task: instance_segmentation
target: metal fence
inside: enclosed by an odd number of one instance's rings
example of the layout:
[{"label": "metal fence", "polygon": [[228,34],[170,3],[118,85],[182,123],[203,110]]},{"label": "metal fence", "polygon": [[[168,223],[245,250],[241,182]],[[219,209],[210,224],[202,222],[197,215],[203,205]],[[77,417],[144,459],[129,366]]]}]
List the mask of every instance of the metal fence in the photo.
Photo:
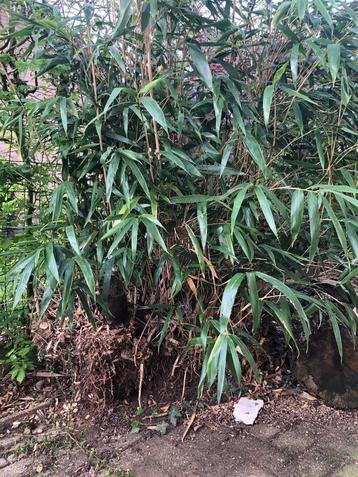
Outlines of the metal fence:
[{"label": "metal fence", "polygon": [[40,216],[49,204],[54,175],[58,169],[58,165],[47,158],[39,158],[25,163],[12,151],[5,150],[4,143],[0,144],[0,324],[3,329],[17,323],[26,322],[32,299],[31,292],[31,279],[30,285],[17,306],[13,310],[13,304],[16,291],[16,286],[8,280],[10,271],[18,261],[30,253],[33,248],[37,246],[41,229]]}]

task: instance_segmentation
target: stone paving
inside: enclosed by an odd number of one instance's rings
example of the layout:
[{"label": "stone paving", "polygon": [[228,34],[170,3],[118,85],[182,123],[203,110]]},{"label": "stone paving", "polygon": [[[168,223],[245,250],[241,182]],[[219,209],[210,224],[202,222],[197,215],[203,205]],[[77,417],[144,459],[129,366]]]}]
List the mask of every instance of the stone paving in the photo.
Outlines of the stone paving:
[{"label": "stone paving", "polygon": [[[18,430],[12,431],[8,429],[0,438],[0,477],[31,477],[35,476],[62,477],[255,477],[358,477],[358,427],[357,413],[341,413],[333,410],[327,419],[316,418],[312,407],[305,411],[303,406],[301,419],[297,420],[296,416],[300,414],[300,408],[295,410],[295,419],[275,418],[268,409],[252,427],[225,422],[210,428],[205,425],[196,432],[190,431],[182,443],[183,425],[173,429],[165,436],[146,432],[134,434],[105,429],[92,428],[88,435],[76,438],[71,444],[62,439],[66,432],[50,428],[40,435],[25,436]],[[281,415],[285,416],[285,408],[281,408]]]}]

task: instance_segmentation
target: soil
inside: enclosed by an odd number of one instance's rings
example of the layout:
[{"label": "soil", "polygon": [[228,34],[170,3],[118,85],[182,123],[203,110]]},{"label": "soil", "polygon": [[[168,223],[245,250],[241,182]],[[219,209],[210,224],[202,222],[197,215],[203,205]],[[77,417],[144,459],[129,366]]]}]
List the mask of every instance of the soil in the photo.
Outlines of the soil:
[{"label": "soil", "polygon": [[[306,392],[282,391],[266,398],[264,406],[253,426],[247,426],[235,422],[233,416],[234,401],[222,405],[194,407],[187,403],[174,405],[149,403],[144,411],[125,404],[107,410],[105,414],[95,417],[89,414],[77,417],[82,411],[77,403],[46,406],[34,411],[34,403],[16,414],[12,422],[9,412],[0,435],[0,477],[28,477],[37,475],[55,477],[228,477],[358,477],[358,411],[342,411],[327,406]],[[182,419],[175,423],[180,410]]]}]

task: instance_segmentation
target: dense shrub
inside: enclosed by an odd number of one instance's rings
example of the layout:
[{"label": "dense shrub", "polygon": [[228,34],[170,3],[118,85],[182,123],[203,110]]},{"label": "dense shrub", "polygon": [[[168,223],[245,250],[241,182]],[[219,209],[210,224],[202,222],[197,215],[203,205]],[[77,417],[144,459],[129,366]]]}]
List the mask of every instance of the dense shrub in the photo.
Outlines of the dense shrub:
[{"label": "dense shrub", "polygon": [[79,297],[91,320],[91,307],[95,302],[105,310],[113,274],[119,273],[136,306],[145,306],[164,320],[160,341],[173,326],[190,329],[190,343],[203,349],[201,385],[217,381],[217,395],[220,400],[228,371],[239,383],[241,376],[241,359],[245,359],[260,378],[250,351],[259,330],[262,316],[269,316],[281,326],[288,343],[309,338],[313,319],[331,321],[341,354],[340,325],[347,327],[355,336],[357,319],[350,306],[358,303],[352,282],[357,274],[357,206],[356,191],[357,115],[355,50],[357,19],[353,3],[291,0],[286,2],[204,1],[122,1],[114,11],[79,4],[63,9],[30,1],[12,2],[9,29],[3,36],[18,54],[14,68],[33,71],[43,88],[47,85],[54,94],[42,99],[27,96],[2,103],[2,128],[5,134],[31,135],[32,140],[62,161],[62,170],[42,225],[47,239],[17,264],[12,273],[17,283],[16,301],[20,298],[32,273],[38,286],[44,286],[40,314],[44,315],[56,290],[62,295],[56,316],[73,318],[74,303]]}]

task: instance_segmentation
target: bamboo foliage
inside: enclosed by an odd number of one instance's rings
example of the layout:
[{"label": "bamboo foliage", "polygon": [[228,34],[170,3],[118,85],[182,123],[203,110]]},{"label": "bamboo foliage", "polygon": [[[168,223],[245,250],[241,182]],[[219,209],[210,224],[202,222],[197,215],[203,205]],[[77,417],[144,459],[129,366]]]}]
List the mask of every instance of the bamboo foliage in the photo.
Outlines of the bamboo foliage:
[{"label": "bamboo foliage", "polygon": [[[263,316],[270,316],[281,326],[288,342],[298,341],[297,322],[308,341],[313,317],[321,315],[332,322],[342,354],[337,322],[355,334],[357,318],[347,303],[358,304],[353,282],[357,274],[357,162],[356,37],[357,17],[351,2],[291,1],[281,3],[214,1],[193,2],[121,0],[114,22],[87,5],[74,16],[59,13],[56,7],[24,1],[11,8],[10,27],[2,33],[2,42],[12,42],[18,57],[15,68],[31,69],[41,81],[57,89],[52,98],[36,99],[23,95],[17,85],[18,96],[9,102],[2,98],[1,128],[4,134],[18,130],[19,118],[23,118],[23,136],[35,130],[42,146],[62,160],[62,174],[53,192],[44,227],[46,241],[16,265],[12,275],[18,282],[18,299],[26,287],[27,278],[34,272],[38,284],[45,285],[40,312],[44,314],[56,290],[62,291],[58,318],[72,313],[75,297],[104,306],[110,275],[117,270],[127,288],[138,290],[142,305],[165,304],[163,317],[166,331],[189,296],[193,305],[183,321],[197,333],[189,344],[203,348],[203,365],[200,385],[217,382],[218,400],[222,394],[229,371],[240,382],[242,358],[247,361],[259,377],[250,349],[255,342]],[[324,288],[322,276],[334,280],[335,290]],[[1,56],[2,69],[7,70],[6,57]],[[21,13],[25,4],[30,11]]]}]

